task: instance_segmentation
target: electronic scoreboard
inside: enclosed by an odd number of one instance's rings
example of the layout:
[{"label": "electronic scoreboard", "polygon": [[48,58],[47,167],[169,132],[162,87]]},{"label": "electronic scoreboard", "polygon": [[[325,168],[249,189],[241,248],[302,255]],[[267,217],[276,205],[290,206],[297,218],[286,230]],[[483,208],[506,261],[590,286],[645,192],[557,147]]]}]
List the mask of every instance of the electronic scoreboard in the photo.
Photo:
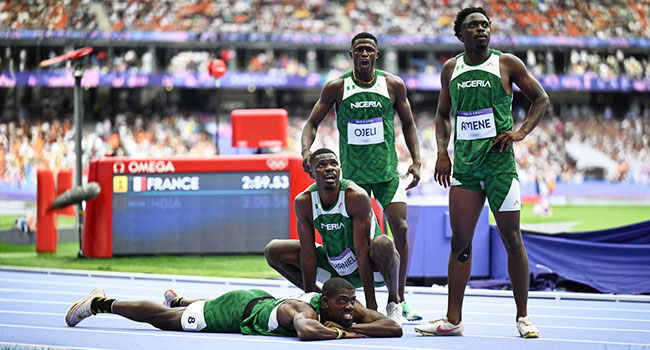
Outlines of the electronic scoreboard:
[{"label": "electronic scoreboard", "polygon": [[195,158],[135,159],[123,157],[102,158],[91,162],[88,181],[97,181],[102,188],[99,198],[88,203],[85,213],[82,240],[83,255],[90,257],[108,257],[116,255],[246,253],[262,253],[266,244],[274,238],[297,238],[293,199],[312,182],[302,167],[302,157],[286,154],[267,154],[269,155],[219,156],[204,159]]}]

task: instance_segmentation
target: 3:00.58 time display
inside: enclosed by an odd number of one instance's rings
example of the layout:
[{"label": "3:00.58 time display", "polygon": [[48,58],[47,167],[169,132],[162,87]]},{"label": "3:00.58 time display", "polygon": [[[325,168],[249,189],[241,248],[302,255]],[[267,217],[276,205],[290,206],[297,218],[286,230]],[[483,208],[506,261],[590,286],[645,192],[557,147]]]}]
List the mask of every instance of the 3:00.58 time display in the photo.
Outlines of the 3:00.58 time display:
[{"label": "3:00.58 time display", "polygon": [[247,190],[272,189],[285,189],[289,188],[289,175],[276,175],[272,176],[264,175],[250,176],[246,175],[241,177],[242,185],[242,189]]}]

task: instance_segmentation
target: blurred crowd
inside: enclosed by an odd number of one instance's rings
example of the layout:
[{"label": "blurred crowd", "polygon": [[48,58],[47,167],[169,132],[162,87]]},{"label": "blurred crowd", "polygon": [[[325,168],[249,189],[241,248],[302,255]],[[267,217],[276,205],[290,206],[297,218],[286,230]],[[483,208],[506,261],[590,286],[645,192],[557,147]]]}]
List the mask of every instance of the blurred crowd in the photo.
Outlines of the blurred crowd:
[{"label": "blurred crowd", "polygon": [[[600,179],[608,181],[648,185],[650,181],[650,109],[631,108],[625,119],[616,119],[586,105],[569,108],[564,116],[550,115],[523,141],[515,145],[516,158],[521,184],[534,183],[541,179],[548,184],[560,182],[581,182],[587,179]],[[86,167],[90,159],[107,155],[126,155],[137,158],[152,157],[187,156],[207,157],[216,154],[215,135],[217,131],[213,116],[190,113],[171,112],[165,115],[146,117],[120,113],[112,120],[105,120],[86,127],[82,143],[83,151],[83,162]],[[67,120],[39,121],[30,118],[28,121],[0,123],[0,183],[9,184],[15,188],[34,186],[37,167],[44,166],[56,171],[63,168],[74,168],[74,126]],[[420,152],[422,159],[421,184],[432,184],[437,151],[433,118],[430,112],[416,111],[414,114],[420,138]],[[328,116],[320,126],[313,149],[324,146],[338,151],[338,133],[333,116]],[[607,160],[605,164],[582,167],[568,147],[577,143]],[[291,117],[288,148],[280,150],[300,154],[300,137],[305,118]],[[411,160],[400,127],[396,127],[397,136],[396,141],[400,173],[405,174]],[[516,123],[521,123],[525,113],[521,108],[515,111]],[[453,157],[453,142],[450,142],[450,152]],[[225,122],[221,128],[230,128]]]},{"label": "blurred crowd", "polygon": [[[216,154],[215,142],[205,128],[210,126],[204,115],[196,114],[171,113],[163,116],[155,115],[145,118],[141,115],[130,116],[120,113],[112,121],[107,119],[92,125],[87,125],[83,133],[82,146],[83,151],[82,166],[87,167],[91,159],[106,156],[130,156],[138,158],[151,157],[189,156],[206,157]],[[56,172],[61,169],[75,169],[74,126],[69,119],[45,121],[28,118],[18,122],[0,123],[0,184],[6,184],[14,188],[34,188],[36,179],[36,170],[40,167],[46,167]]]},{"label": "blurred crowd", "polygon": [[[5,0],[0,3],[0,27],[12,29],[65,29],[90,31],[95,30],[154,30],[229,33],[296,33],[337,34],[364,31],[370,31],[380,34],[397,34],[425,36],[453,35],[452,23],[458,10],[467,5],[465,0],[413,1],[391,0],[376,2],[360,0],[338,1],[319,0],[269,1],[231,0],[226,1],[190,0],[135,1],[131,0],[25,0],[19,1]],[[634,0],[589,0],[585,1],[571,0],[490,0],[482,4],[494,22],[494,31],[505,36],[520,35],[556,35],[610,37],[650,37],[648,18],[650,2]]]},{"label": "blurred crowd", "polygon": [[556,74],[577,75],[581,76],[586,74],[596,76],[606,80],[613,79],[623,76],[633,79],[643,79],[650,76],[650,56],[646,55],[637,55],[627,54],[620,50],[609,53],[604,53],[590,52],[587,50],[577,50],[573,49],[568,52],[569,58],[565,66],[558,71],[554,62],[554,56],[548,51],[545,53],[528,50],[524,61],[532,74],[538,77],[548,74]]},{"label": "blurred crowd", "polygon": [[[453,36],[453,21],[458,10],[468,4],[463,0],[411,1],[390,0],[381,2],[309,0],[291,1],[210,0],[150,1],[118,0],[114,1],[80,0],[6,0],[0,2],[0,28],[20,29],[128,31],[140,30],[184,31],[221,33],[312,34],[348,35],[364,30],[379,35],[385,34],[424,37]],[[650,1],[624,0],[590,0],[586,1],[568,0],[513,1],[491,0],[482,4],[493,19],[493,32],[504,37],[515,37],[521,35],[563,35],[604,38],[650,38]],[[299,46],[286,50],[255,50],[251,48],[227,48],[216,54],[207,50],[163,51],[140,47],[97,47],[91,58],[91,67],[102,71],[138,73],[198,71],[203,73],[211,58],[225,58],[231,71],[262,73],[280,72],[285,74],[305,76],[311,72],[344,71],[351,68],[348,53],[322,49],[318,52],[299,53]],[[527,52],[516,52],[536,76],[551,74],[587,75],[608,79],[624,76],[635,79],[650,78],[650,55],[646,52],[607,49],[602,47],[567,51],[541,47]],[[63,54],[74,48],[52,46],[37,54],[24,47],[5,47],[0,56],[0,71],[31,71],[39,69],[34,57],[49,58]],[[437,73],[446,59],[455,53],[428,52],[424,50],[399,56],[397,74]],[[69,69],[64,63],[45,69],[50,70]]]},{"label": "blurred crowd", "polygon": [[[209,0],[142,1],[138,0],[0,0],[0,28],[7,29],[25,29],[103,31],[155,30],[224,33],[308,34],[345,35],[362,31],[384,34],[426,37],[453,36],[453,21],[458,10],[469,4],[463,0],[415,1],[391,0],[381,2],[310,0],[291,1]],[[529,137],[515,146],[521,182],[569,182],[595,178],[616,182],[650,184],[650,111],[648,107],[630,106],[626,115],[613,116],[611,108],[596,110],[587,104],[548,115]],[[216,52],[201,49],[110,46],[97,48],[89,60],[89,68],[107,72],[141,73],[198,71],[205,72],[208,62],[218,57],[228,62],[229,70],[256,73],[280,73],[304,76],[311,72],[345,71],[352,68],[347,52],[326,48],[316,52],[297,46],[286,50],[233,47]],[[493,32],[504,37],[527,35],[563,35],[605,38],[650,38],[650,0],[525,0],[489,0],[482,4],[493,20]],[[87,165],[90,159],[106,155],[126,155],[134,157],[164,157],[174,155],[210,156],[218,152],[215,140],[222,132],[213,122],[214,116],[172,110],[148,113],[116,112],[100,117],[101,121],[85,126],[83,141],[83,163]],[[37,168],[44,165],[53,170],[74,167],[74,128],[70,119],[42,118],[21,114],[17,121],[0,121],[0,183],[17,188],[34,186]],[[516,52],[534,75],[559,74],[599,77],[605,79],[624,77],[636,79],[650,78],[650,54],[642,51],[595,48],[567,50],[541,46],[527,51]],[[48,58],[63,54],[73,47],[39,47],[5,46],[0,53],[0,71],[27,71],[39,69],[34,57]],[[450,52],[434,52],[424,48],[394,55],[401,74],[437,73]],[[435,129],[431,112],[414,110],[423,158],[422,183],[432,183],[436,152]],[[324,146],[337,150],[338,134],[332,116],[321,124],[314,147]],[[299,153],[300,132],[306,116],[301,111],[291,118],[288,151]],[[602,160],[602,172],[587,167],[576,158],[576,147],[587,147]],[[401,173],[405,173],[410,158],[402,136],[397,134],[397,147]],[[512,111],[517,122],[521,122],[525,112],[519,107]],[[68,70],[70,61],[46,69]],[[66,115],[70,112],[60,105],[55,115]]]}]

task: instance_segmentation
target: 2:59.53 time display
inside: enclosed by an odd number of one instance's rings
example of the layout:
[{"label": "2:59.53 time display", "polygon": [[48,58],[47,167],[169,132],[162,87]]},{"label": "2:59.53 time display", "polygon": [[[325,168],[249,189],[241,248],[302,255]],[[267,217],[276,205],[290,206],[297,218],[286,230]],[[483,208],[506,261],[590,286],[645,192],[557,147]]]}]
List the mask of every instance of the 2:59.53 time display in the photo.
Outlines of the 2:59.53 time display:
[{"label": "2:59.53 time display", "polygon": [[242,189],[247,190],[274,189],[285,189],[289,188],[289,175],[276,175],[272,176],[264,175],[251,176],[245,175],[241,177],[242,185]]}]

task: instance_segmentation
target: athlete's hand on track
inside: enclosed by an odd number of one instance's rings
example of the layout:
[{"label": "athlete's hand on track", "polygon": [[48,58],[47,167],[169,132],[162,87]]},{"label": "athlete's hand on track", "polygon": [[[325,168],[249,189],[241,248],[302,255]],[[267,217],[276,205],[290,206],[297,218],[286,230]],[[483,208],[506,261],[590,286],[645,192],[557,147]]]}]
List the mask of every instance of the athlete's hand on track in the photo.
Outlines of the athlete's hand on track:
[{"label": "athlete's hand on track", "polygon": [[421,164],[419,163],[413,163],[408,169],[406,177],[409,174],[413,175],[412,176],[412,180],[408,186],[407,186],[406,190],[408,190],[412,188],[417,186],[420,180],[420,170]]},{"label": "athlete's hand on track", "polygon": [[523,131],[507,131],[497,136],[493,142],[493,146],[500,144],[500,151],[501,153],[504,149],[507,151],[512,143],[520,141],[524,139],[526,135]]},{"label": "athlete's hand on track", "polygon": [[434,175],[434,180],[442,186],[446,188],[450,186],[451,169],[451,163],[448,152],[444,151],[438,153],[438,157],[436,163]]},{"label": "athlete's hand on track", "polygon": [[350,338],[361,338],[365,337],[364,335],[354,332],[345,330],[345,328],[337,323],[329,320],[322,324],[323,325],[330,328],[341,329],[343,332],[343,338],[349,339]]}]

